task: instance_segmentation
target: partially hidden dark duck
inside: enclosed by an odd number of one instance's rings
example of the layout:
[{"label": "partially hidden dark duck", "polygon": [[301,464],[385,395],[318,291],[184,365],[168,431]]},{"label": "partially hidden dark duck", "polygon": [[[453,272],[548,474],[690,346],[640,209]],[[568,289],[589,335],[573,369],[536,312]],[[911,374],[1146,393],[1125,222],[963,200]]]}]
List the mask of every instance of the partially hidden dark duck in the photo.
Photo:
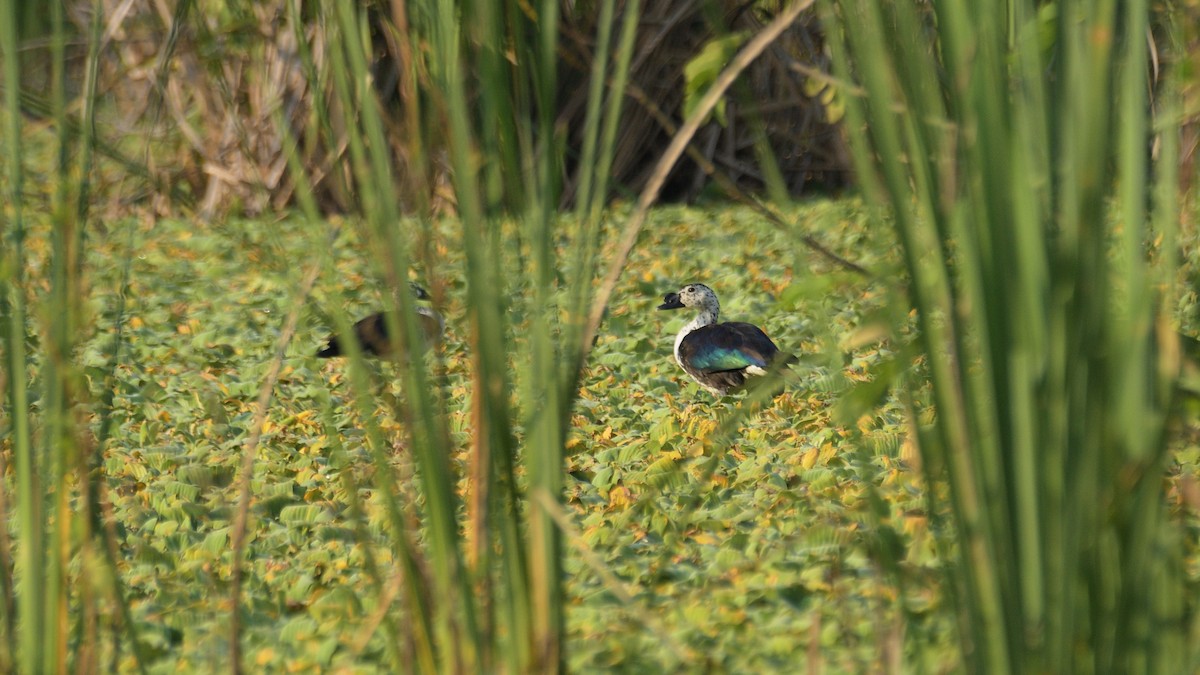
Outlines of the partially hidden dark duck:
[{"label": "partially hidden dark duck", "polygon": [[[389,336],[384,313],[380,312],[368,316],[355,323],[352,328],[352,334],[365,355],[388,359],[392,358],[397,350],[396,344]],[[444,330],[444,319],[439,313],[429,307],[417,306],[416,312],[425,346],[432,346],[441,340]],[[347,352],[336,334],[329,337],[327,345],[316,353],[316,357],[325,358],[344,356]],[[417,300],[428,300],[429,296],[425,289],[414,283],[410,283],[410,287]]]},{"label": "partially hidden dark duck", "polygon": [[678,332],[674,345],[675,358],[684,371],[704,388],[718,397],[744,388],[748,377],[766,375],[777,358],[787,358],[761,329],[751,323],[737,322],[718,323],[720,307],[715,291],[703,284],[691,283],[684,286],[677,292],[668,293],[658,310],[689,308],[697,310],[697,315]]}]

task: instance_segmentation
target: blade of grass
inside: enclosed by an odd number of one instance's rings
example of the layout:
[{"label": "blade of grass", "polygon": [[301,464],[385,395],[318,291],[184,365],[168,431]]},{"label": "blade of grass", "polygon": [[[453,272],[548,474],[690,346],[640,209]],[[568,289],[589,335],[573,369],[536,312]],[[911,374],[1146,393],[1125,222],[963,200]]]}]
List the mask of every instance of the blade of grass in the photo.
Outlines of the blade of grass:
[{"label": "blade of grass", "polygon": [[[533,84],[537,114],[537,155],[527,160],[536,167],[536,192],[522,220],[533,252],[532,279],[534,286],[532,315],[530,319],[530,360],[533,370],[522,411],[531,418],[533,429],[525,448],[530,491],[557,496],[562,493],[563,453],[566,431],[562,423],[569,400],[561,388],[553,321],[559,315],[552,293],[556,278],[554,219],[558,195],[558,143],[554,127],[557,66],[558,3],[554,0],[543,0],[539,7]],[[558,671],[564,669],[561,540],[558,527],[543,509],[532,508],[529,515],[529,577],[543,582],[532,585],[534,664],[541,670]]]},{"label": "blade of grass", "polygon": [[[16,626],[17,617],[15,591],[13,573],[13,558],[16,551],[13,540],[7,527],[2,527],[0,533],[0,609],[4,613],[0,618],[3,623],[2,648],[0,648],[0,668],[7,669],[15,668],[14,664],[18,634]],[[7,489],[0,489],[0,522],[8,522],[10,517],[9,496]],[[8,369],[0,369],[0,392],[7,391]],[[8,462],[0,454],[0,475],[8,475]],[[0,327],[7,336],[7,327],[0,323]],[[5,303],[0,300],[0,310],[7,308]]]},{"label": "blade of grass", "polygon": [[558,499],[543,490],[536,490],[531,493],[532,501],[552,518],[568,542],[574,546],[582,556],[584,561],[603,582],[612,594],[648,629],[654,632],[660,641],[669,647],[681,664],[693,664],[702,662],[695,650],[677,640],[653,612],[639,608],[636,598],[638,593],[615,575],[595,552],[589,548],[583,537],[562,507]]},{"label": "blade of grass", "polygon": [[[383,461],[377,474],[394,539],[398,543],[399,555],[403,568],[407,604],[414,617],[415,635],[404,644],[411,644],[418,663],[423,670],[432,671],[435,667],[434,647],[431,641],[430,602],[425,592],[426,587],[425,576],[420,571],[420,564],[409,540],[409,528],[404,525],[399,506],[393,496],[390,465]],[[283,122],[280,111],[277,115],[278,128],[283,130],[283,140],[301,208],[309,222],[320,223],[318,209],[308,177],[297,151],[297,143]],[[339,309],[334,315],[335,328],[340,340],[349,348],[355,399],[361,406],[371,399],[362,354],[357,341],[353,339],[349,318]],[[352,520],[363,545],[367,570],[377,592],[384,588],[384,580],[365,537],[366,525],[357,494],[358,486],[347,472],[343,477]],[[409,661],[402,656],[404,651],[398,628],[385,603],[379,610],[374,625],[382,624],[387,630],[384,639],[397,669]],[[382,455],[384,443],[370,407],[362,409],[368,424],[368,439],[378,458]],[[336,448],[341,448],[328,418],[325,424]],[[329,242],[337,241],[337,229],[327,237]],[[321,250],[328,254],[330,246],[321,246]],[[323,262],[327,267],[331,260],[326,257]],[[329,405],[327,400],[324,407],[328,413]],[[325,240],[318,232],[317,239]]]},{"label": "blade of grass", "polygon": [[[598,261],[603,207],[609,190],[609,176],[616,146],[617,132],[624,100],[629,90],[629,75],[641,9],[640,0],[633,0],[624,6],[620,38],[612,81],[607,80],[604,66],[608,61],[609,25],[612,13],[611,2],[602,7],[598,29],[597,44],[601,46],[595,57],[586,126],[575,218],[579,219],[579,242],[575,244],[576,255],[571,266],[576,278],[570,292],[570,307],[587,307],[591,302]],[[563,338],[566,345],[579,344],[586,326],[587,315],[581,312],[573,317]],[[564,395],[574,395],[585,358],[581,356],[569,366],[564,386]],[[608,86],[607,104],[601,131],[600,108],[606,81]]]},{"label": "blade of grass", "polygon": [[[50,553],[46,561],[46,595],[43,601],[49,610],[43,637],[43,661],[40,667],[45,672],[65,672],[67,668],[69,627],[68,600],[72,580],[68,579],[68,569],[73,553],[72,533],[74,513],[71,508],[72,490],[67,476],[74,466],[87,463],[87,458],[79,458],[81,448],[76,444],[71,412],[73,370],[71,358],[78,329],[82,291],[78,286],[77,262],[80,255],[79,239],[80,222],[68,204],[69,187],[73,182],[66,134],[59,131],[57,144],[56,181],[52,202],[50,285],[49,305],[53,310],[47,321],[45,357],[41,372],[44,429],[42,456],[48,465],[44,469],[53,496],[47,502]],[[60,3],[51,3],[51,103],[57,128],[65,129],[67,116],[65,81],[65,35],[63,9]],[[91,572],[85,568],[81,573],[84,577]]]},{"label": "blade of grass", "polygon": [[310,265],[302,277],[281,330],[267,375],[259,389],[249,434],[244,445],[238,480],[238,501],[230,530],[231,565],[230,574],[230,602],[231,608],[229,620],[230,652],[230,668],[233,673],[244,672],[242,649],[241,591],[244,572],[243,558],[247,531],[249,526],[252,495],[251,486],[255,461],[274,389],[282,370],[287,349],[296,330],[300,316],[321,268],[319,261]]},{"label": "blade of grass", "polygon": [[6,231],[11,244],[6,248],[2,269],[4,285],[0,316],[5,318],[4,335],[9,377],[8,399],[15,477],[18,536],[13,541],[17,548],[14,558],[21,573],[13,579],[18,617],[15,655],[19,668],[26,672],[35,672],[43,667],[45,656],[41,637],[46,627],[44,561],[46,541],[41,483],[32,436],[26,370],[25,332],[26,328],[24,225],[23,203],[22,130],[20,108],[20,66],[17,50],[19,45],[16,4],[5,0],[0,3],[0,49],[3,55],[5,111],[6,158],[11,216]]},{"label": "blade of grass", "polygon": [[[531,610],[520,512],[507,510],[516,489],[513,459],[515,446],[510,424],[511,416],[507,392],[511,389],[507,369],[505,326],[501,315],[498,229],[484,217],[496,195],[485,196],[472,155],[475,149],[464,82],[456,15],[449,3],[440,3],[431,11],[434,60],[430,70],[444,97],[453,181],[463,230],[467,268],[467,313],[473,357],[475,428],[476,437],[473,475],[486,479],[487,512],[478,523],[497,528],[500,548],[501,577],[510,592],[505,595],[504,609],[512,640],[498,658],[510,664],[529,663]],[[474,533],[481,541],[490,538],[489,531]]]},{"label": "blade of grass", "polygon": [[[1178,667],[1178,653],[1163,653],[1155,646],[1181,643],[1167,631],[1151,635],[1145,626],[1157,621],[1148,585],[1167,583],[1173,561],[1154,565],[1143,553],[1172,540],[1160,494],[1172,380],[1169,366],[1156,366],[1151,331],[1158,322],[1155,282],[1174,268],[1146,256],[1148,231],[1145,155],[1148,110],[1144,32],[1147,3],[1059,4],[1038,9],[1024,3],[944,1],[930,6],[928,16],[906,3],[860,2],[824,10],[839,75],[859,78],[867,98],[846,100],[856,162],[873,195],[888,203],[904,249],[937,418],[920,436],[924,466],[944,466],[962,558],[952,580],[965,591],[960,597],[962,661],[976,671],[1145,670],[1152,654]],[[1053,55],[1042,41],[1045,8],[1057,9]]]},{"label": "blade of grass", "polygon": [[610,299],[651,207],[657,199],[671,168],[678,160],[704,120],[721,99],[738,75],[772,43],[802,12],[813,4],[813,0],[797,0],[786,7],[760,32],[748,41],[718,77],[687,120],[680,128],[656,165],[622,231],[616,255],[609,264],[607,272],[595,297],[579,345],[580,363],[586,362],[594,338],[606,311]]},{"label": "blade of grass", "polygon": [[[417,472],[424,498],[434,596],[442,601],[427,607],[424,620],[431,620],[431,639],[440,670],[474,670],[486,658],[470,583],[461,557],[454,486],[448,461],[448,437],[444,415],[439,416],[421,358],[399,359],[396,364],[406,385],[406,418],[411,448],[421,470]],[[393,186],[378,100],[368,85],[371,81],[365,58],[367,48],[360,36],[358,16],[352,4],[344,1],[336,6],[338,40],[334,63],[335,86],[345,110],[358,110],[361,125],[347,130],[353,170],[363,194],[363,208],[369,240],[375,243],[373,258],[392,292],[387,303],[398,311],[386,313],[390,334],[400,337],[401,353],[406,354],[420,341],[411,297],[404,289],[404,271],[408,266],[407,243],[397,228],[397,207],[391,195]],[[380,472],[385,470],[387,458],[378,442],[372,445]],[[398,524],[393,529],[394,546],[402,549],[405,545]]]}]

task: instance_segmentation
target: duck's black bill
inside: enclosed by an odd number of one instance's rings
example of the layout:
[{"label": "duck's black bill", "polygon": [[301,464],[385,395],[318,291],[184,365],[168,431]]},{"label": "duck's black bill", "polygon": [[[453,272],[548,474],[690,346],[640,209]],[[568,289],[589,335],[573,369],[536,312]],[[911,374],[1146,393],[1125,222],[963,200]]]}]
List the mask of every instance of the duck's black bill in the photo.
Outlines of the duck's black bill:
[{"label": "duck's black bill", "polygon": [[665,310],[683,308],[684,305],[681,301],[678,293],[668,293],[664,298],[664,302],[656,308],[659,310]]}]

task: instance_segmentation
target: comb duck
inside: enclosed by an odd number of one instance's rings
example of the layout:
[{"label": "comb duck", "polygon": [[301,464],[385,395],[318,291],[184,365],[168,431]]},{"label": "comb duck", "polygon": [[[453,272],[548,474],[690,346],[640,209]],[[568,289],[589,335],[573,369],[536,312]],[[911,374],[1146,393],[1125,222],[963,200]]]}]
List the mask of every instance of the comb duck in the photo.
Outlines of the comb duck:
[{"label": "comb duck", "polygon": [[[352,328],[352,334],[365,355],[388,359],[392,357],[396,350],[396,344],[389,338],[385,313],[379,312],[366,317],[355,323]],[[429,307],[417,306],[416,311],[425,345],[433,345],[439,343],[444,331],[444,319],[439,313]],[[316,357],[325,358],[342,356],[346,353],[336,334],[329,338],[327,346],[316,352]],[[414,283],[410,283],[410,287],[417,300],[429,300],[429,295],[425,289]]]},{"label": "comb duck", "polygon": [[716,293],[705,284],[691,283],[676,292],[667,294],[658,310],[689,308],[698,309],[698,314],[680,330],[675,339],[674,352],[677,361],[687,374],[703,387],[717,396],[723,396],[744,386],[748,376],[765,375],[772,363],[780,353],[778,348],[760,328],[749,323],[739,322],[717,323],[720,309]]}]

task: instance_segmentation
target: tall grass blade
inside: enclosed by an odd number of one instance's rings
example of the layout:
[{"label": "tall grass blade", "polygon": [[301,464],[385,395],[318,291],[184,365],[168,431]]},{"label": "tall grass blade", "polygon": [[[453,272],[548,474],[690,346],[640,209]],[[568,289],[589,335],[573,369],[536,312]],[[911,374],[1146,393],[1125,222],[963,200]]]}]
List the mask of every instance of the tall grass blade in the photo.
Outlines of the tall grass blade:
[{"label": "tall grass blade", "polygon": [[16,522],[14,586],[10,591],[16,595],[16,647],[13,656],[18,667],[25,672],[34,672],[42,668],[46,657],[43,638],[47,629],[46,584],[44,561],[48,545],[45,519],[44,480],[32,437],[25,345],[26,318],[25,257],[24,240],[26,235],[23,210],[22,131],[19,88],[20,77],[19,40],[16,3],[6,0],[0,4],[0,48],[3,52],[5,151],[9,191],[7,195],[11,216],[6,228],[3,266],[0,270],[4,286],[0,314],[5,320],[4,337],[8,391],[8,411],[16,493]]},{"label": "tall grass blade", "polygon": [[1174,171],[1147,169],[1151,109],[1146,48],[1149,4],[945,0],[929,5],[864,0],[823,7],[839,76],[861,83],[863,95],[848,97],[847,112],[857,165],[870,194],[886,204],[904,249],[911,307],[916,311],[936,422],[920,433],[923,463],[947,483],[960,556],[948,581],[964,591],[959,598],[962,657],[969,670],[992,672],[1177,672],[1187,660],[1168,605],[1156,604],[1156,590],[1180,582],[1179,534],[1167,516],[1161,488],[1177,360],[1163,347],[1175,253],[1147,250],[1147,241],[1174,241]]},{"label": "tall grass blade", "polygon": [[[529,663],[531,611],[521,516],[509,507],[515,504],[515,440],[512,436],[506,330],[501,311],[500,235],[494,212],[501,200],[496,182],[481,181],[472,154],[478,151],[464,85],[466,75],[461,58],[462,39],[452,3],[437,3],[430,13],[434,18],[430,30],[434,62],[430,66],[434,83],[444,92],[450,163],[462,226],[467,268],[467,319],[471,336],[476,438],[473,461],[479,464],[472,474],[484,481],[474,487],[486,494],[476,525],[484,529],[473,534],[481,542],[490,540],[492,526],[499,530],[501,578],[509,591],[504,598],[510,645],[506,651],[482,657],[484,665],[502,660],[514,668]],[[475,561],[481,575],[492,563],[486,555]],[[486,174],[498,179],[494,169]]]},{"label": "tall grass blade", "polygon": [[[74,527],[73,493],[67,476],[76,467],[88,464],[75,437],[71,416],[72,389],[78,387],[78,379],[73,368],[74,336],[79,334],[81,291],[78,274],[81,251],[80,223],[68,200],[69,187],[73,184],[67,135],[60,131],[57,141],[56,182],[52,203],[51,261],[49,302],[54,311],[46,319],[47,351],[42,368],[44,415],[41,456],[49,486],[54,486],[48,508],[50,554],[44,564],[47,577],[45,604],[50,612],[43,635],[43,672],[65,672],[67,668],[69,623],[68,608],[69,587],[68,568],[74,553],[71,533]],[[57,2],[51,6],[51,103],[58,130],[66,127],[65,39],[64,8]],[[85,584],[90,570],[84,569],[80,581]],[[95,607],[85,607],[87,613]]]},{"label": "tall grass blade", "polygon": [[[610,24],[613,11],[612,2],[602,5],[598,24],[597,51],[591,77],[592,89],[590,93],[575,213],[579,221],[579,235],[570,269],[574,270],[574,283],[570,293],[570,307],[587,307],[591,300],[592,288],[598,264],[602,214],[609,188],[609,175],[616,149],[617,129],[628,88],[629,74],[642,4],[634,0],[624,6],[616,61],[611,79],[607,75],[606,65],[609,60]],[[587,315],[579,312],[568,325],[563,341],[568,345],[581,345],[575,355],[575,361],[567,371],[569,378],[563,387],[568,394],[574,391],[587,353],[581,340],[587,325]],[[603,85],[608,82],[608,94],[605,100]],[[601,114],[601,101],[606,103],[602,119]]]},{"label": "tall grass blade", "polygon": [[602,283],[592,303],[582,335],[579,348],[585,360],[621,273],[636,242],[649,209],[657,200],[670,169],[678,160],[706,117],[718,103],[739,74],[773,42],[804,10],[813,4],[813,0],[800,0],[790,4],[775,17],[772,22],[746,44],[722,72],[682,126],[678,130],[657,164],[655,169],[638,199],[637,206],[624,225],[618,245],[617,253],[611,260]]}]

